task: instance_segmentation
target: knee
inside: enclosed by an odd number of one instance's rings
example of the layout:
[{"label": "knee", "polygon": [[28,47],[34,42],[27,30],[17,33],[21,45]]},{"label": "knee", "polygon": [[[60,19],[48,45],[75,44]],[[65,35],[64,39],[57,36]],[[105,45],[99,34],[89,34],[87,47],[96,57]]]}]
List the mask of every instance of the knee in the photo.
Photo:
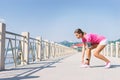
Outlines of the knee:
[{"label": "knee", "polygon": [[94,55],[96,57],[100,56],[99,55],[99,54],[95,52]]}]

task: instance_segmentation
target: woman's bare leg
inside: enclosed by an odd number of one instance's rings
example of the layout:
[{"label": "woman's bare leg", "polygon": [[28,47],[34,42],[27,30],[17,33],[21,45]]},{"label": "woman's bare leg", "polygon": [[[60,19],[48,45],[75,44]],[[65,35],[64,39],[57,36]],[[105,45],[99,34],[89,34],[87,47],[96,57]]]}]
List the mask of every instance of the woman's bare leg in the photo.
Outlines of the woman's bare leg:
[{"label": "woman's bare leg", "polygon": [[106,63],[110,62],[107,58],[100,54],[100,53],[104,48],[106,45],[98,45],[94,53],[94,56],[106,62]]}]

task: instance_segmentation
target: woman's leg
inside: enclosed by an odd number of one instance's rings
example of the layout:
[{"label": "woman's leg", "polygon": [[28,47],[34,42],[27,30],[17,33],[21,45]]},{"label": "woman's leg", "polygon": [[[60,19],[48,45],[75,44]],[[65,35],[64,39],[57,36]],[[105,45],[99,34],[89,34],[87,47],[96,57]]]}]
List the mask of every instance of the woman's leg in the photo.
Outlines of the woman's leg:
[{"label": "woman's leg", "polygon": [[107,59],[107,58],[100,54],[100,53],[104,48],[106,45],[98,45],[94,53],[94,56],[106,62],[107,63],[111,62]]}]

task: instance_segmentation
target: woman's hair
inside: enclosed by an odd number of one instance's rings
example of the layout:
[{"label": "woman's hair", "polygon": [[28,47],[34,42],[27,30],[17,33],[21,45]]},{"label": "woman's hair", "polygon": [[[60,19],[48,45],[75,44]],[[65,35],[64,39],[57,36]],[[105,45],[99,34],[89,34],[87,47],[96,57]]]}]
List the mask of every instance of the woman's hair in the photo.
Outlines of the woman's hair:
[{"label": "woman's hair", "polygon": [[78,29],[75,30],[74,33],[78,33],[78,34],[82,33],[83,36],[84,32],[82,30],[78,28]]}]

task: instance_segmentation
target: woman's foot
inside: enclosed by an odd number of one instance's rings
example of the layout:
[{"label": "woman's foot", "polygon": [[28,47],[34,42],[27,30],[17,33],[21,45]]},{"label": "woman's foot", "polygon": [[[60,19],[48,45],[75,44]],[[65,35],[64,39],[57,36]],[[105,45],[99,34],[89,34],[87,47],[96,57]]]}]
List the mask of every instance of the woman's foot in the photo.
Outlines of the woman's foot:
[{"label": "woman's foot", "polygon": [[79,67],[86,68],[90,68],[90,65],[86,64],[83,64]]},{"label": "woman's foot", "polygon": [[111,63],[109,62],[107,62],[105,66],[105,68],[110,68],[111,67]]}]

